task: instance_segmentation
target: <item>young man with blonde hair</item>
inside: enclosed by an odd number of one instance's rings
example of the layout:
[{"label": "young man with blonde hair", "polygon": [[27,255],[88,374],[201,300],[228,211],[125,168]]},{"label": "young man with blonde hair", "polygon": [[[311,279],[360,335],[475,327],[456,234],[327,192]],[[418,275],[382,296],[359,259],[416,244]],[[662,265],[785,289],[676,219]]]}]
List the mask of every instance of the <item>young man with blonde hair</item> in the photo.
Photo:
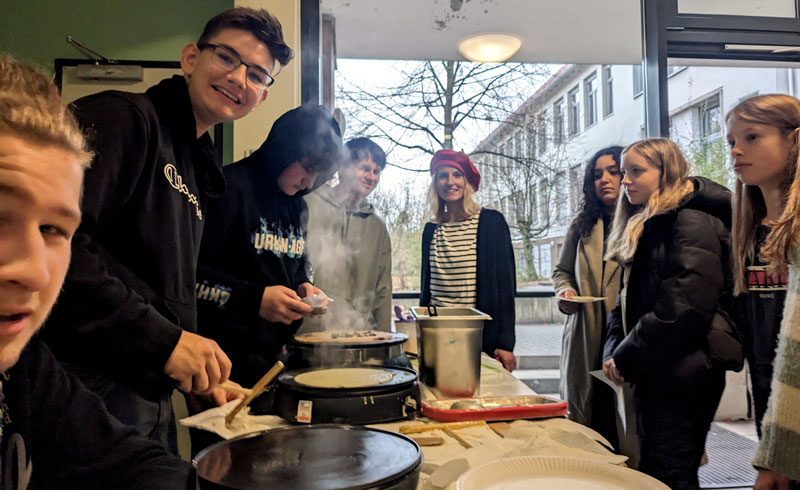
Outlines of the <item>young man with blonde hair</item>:
[{"label": "young man with blonde hair", "polygon": [[308,254],[314,273],[315,284],[336,301],[329,305],[332,315],[310,320],[303,330],[324,330],[328,321],[341,322],[343,317],[350,326],[390,331],[391,327],[392,293],[392,255],[391,240],[384,221],[376,213],[374,208],[366,199],[377,186],[386,164],[386,155],[379,145],[364,136],[347,141],[345,146],[346,160],[338,172],[339,182],[335,187],[323,186],[305,197],[309,212]]},{"label": "young man with blonde hair", "polygon": [[101,400],[64,371],[37,334],[58,296],[70,262],[70,243],[81,221],[80,200],[83,174],[92,157],[74,120],[61,102],[55,87],[41,74],[5,55],[0,55],[0,461],[0,489],[187,489],[188,465],[168,454],[161,446],[138,435],[135,430],[124,426],[107,412]]}]

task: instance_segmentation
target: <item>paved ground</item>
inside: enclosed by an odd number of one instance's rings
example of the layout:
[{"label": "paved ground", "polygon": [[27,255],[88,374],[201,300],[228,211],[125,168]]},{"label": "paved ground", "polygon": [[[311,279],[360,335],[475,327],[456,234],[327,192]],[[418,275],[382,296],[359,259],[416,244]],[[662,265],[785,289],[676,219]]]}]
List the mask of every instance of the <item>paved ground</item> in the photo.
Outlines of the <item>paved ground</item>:
[{"label": "paved ground", "polygon": [[[561,340],[563,332],[563,324],[533,324],[531,325],[517,325],[516,332],[516,343],[514,351],[516,356],[559,356],[561,349]],[[725,428],[754,441],[757,441],[754,422],[750,420],[739,420],[735,421],[720,421],[716,423]],[[529,377],[543,378],[558,377],[558,370],[546,369],[519,371],[514,373],[522,378]],[[752,487],[742,487],[724,486],[731,490],[745,490]],[[703,485],[701,480],[701,488],[722,488],[712,484]],[[708,457],[725,457],[716,454],[712,454]]]},{"label": "paved ground", "polygon": [[563,332],[563,325],[547,324],[536,324],[534,325],[517,325],[516,330],[516,342],[514,352],[516,356],[529,355],[537,355],[556,356],[560,355],[561,349],[561,340]]}]

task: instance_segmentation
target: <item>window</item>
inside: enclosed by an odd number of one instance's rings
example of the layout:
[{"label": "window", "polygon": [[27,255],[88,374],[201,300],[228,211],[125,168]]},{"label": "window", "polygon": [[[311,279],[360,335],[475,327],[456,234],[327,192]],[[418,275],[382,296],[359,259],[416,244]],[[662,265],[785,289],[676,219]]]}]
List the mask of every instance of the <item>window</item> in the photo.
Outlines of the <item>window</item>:
[{"label": "window", "polygon": [[556,217],[562,221],[570,216],[570,183],[566,172],[561,171],[556,174],[556,187],[558,194],[556,197]]},{"label": "window", "polygon": [[634,98],[642,94],[644,90],[643,68],[641,64],[633,65],[633,92]]},{"label": "window", "polygon": [[602,71],[603,75],[603,114],[605,118],[613,113],[613,86],[612,65],[603,65]]},{"label": "window", "polygon": [[718,94],[701,103],[698,108],[698,135],[701,141],[709,141],[721,137],[722,129],[721,119],[722,115],[720,105],[719,95]]},{"label": "window", "polygon": [[514,155],[517,160],[518,161],[526,157],[526,152],[524,146],[524,142],[522,130],[518,130],[514,135],[515,145],[515,153]]},{"label": "window", "polygon": [[567,98],[568,102],[568,115],[569,135],[572,136],[578,134],[580,130],[580,124],[579,120],[580,114],[579,87],[576,86],[568,92]]},{"label": "window", "polygon": [[577,165],[570,168],[569,182],[570,190],[570,207],[572,214],[576,214],[580,211],[582,192],[582,178],[580,165]]},{"label": "window", "polygon": [[543,225],[547,225],[550,220],[550,186],[546,180],[541,180],[539,186],[539,199],[538,199],[540,211],[540,221]]},{"label": "window", "polygon": [[535,125],[532,121],[532,119],[526,120],[526,131],[527,149],[526,158],[530,161],[534,161],[536,154]]},{"label": "window", "polygon": [[596,71],[584,79],[584,81],[585,127],[589,127],[593,125],[597,122],[598,94],[597,95],[598,86]]},{"label": "window", "polygon": [[546,114],[547,113],[543,112],[538,115],[537,120],[537,131],[536,129],[538,140],[538,151],[540,155],[544,154],[547,150],[546,119]]},{"label": "window", "polygon": [[552,273],[552,242],[548,242],[540,245],[540,267],[538,272],[540,276],[545,277],[549,277]]},{"label": "window", "polygon": [[553,141],[555,145],[559,144],[563,141],[564,125],[563,102],[563,98],[559,98],[553,105]]}]

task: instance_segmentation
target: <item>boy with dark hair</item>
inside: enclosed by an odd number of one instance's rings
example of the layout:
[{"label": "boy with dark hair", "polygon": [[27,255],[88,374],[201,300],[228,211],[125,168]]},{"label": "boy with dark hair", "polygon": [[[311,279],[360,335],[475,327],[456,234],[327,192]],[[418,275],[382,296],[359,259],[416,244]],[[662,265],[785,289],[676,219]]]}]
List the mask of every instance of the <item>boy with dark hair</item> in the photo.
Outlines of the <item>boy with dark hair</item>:
[{"label": "boy with dark hair", "polygon": [[224,196],[209,207],[208,224],[201,245],[197,289],[200,333],[216,340],[233,361],[232,379],[246,386],[254,385],[276,361],[285,343],[292,338],[305,315],[311,313],[312,307],[300,299],[321,291],[310,283],[305,254],[307,209],[302,196],[316,185],[325,181],[338,167],[343,147],[338,125],[328,110],[322,106],[309,105],[290,110],[276,121],[263,145],[247,158],[224,168],[224,174],[228,187]]},{"label": "boy with dark hair", "polygon": [[56,89],[45,76],[7,56],[0,55],[0,266],[0,426],[0,488],[30,490],[67,489],[188,489],[189,465],[170,455],[160,445],[142,438],[134,429],[124,426],[107,412],[101,400],[63,370],[37,333],[57,298],[66,274],[70,258],[70,243],[81,219],[80,199],[83,174],[92,157],[74,119],[62,104]]},{"label": "boy with dark hair", "polygon": [[46,338],[57,357],[91,389],[101,395],[110,411],[123,422],[137,427],[143,434],[175,451],[177,447],[170,395],[176,386],[183,392],[214,396],[215,403],[225,402],[225,395],[215,387],[228,378],[231,362],[215,342],[196,334],[195,267],[209,199],[224,192],[225,185],[220,162],[207,130],[213,125],[243,117],[265,100],[276,64],[287,64],[293,54],[283,41],[281,26],[276,19],[264,11],[238,7],[212,18],[200,43],[186,45],[181,54],[183,75],[164,80],[143,94],[109,91],[83,98],[73,103],[76,117],[89,136],[96,156],[84,179],[83,220],[73,242],[72,261],[60,303],[55,307]]},{"label": "boy with dark hair", "polygon": [[[391,267],[391,241],[385,224],[365,199],[376,187],[386,163],[385,153],[377,144],[364,136],[346,142],[348,161],[339,171],[339,184],[334,187],[324,186],[306,197],[309,213],[309,259],[314,269],[315,283],[336,301],[330,303],[331,319],[347,318],[347,323],[356,328],[372,328],[388,331],[391,327]],[[304,329],[319,330],[324,328],[327,317],[311,320]]]}]

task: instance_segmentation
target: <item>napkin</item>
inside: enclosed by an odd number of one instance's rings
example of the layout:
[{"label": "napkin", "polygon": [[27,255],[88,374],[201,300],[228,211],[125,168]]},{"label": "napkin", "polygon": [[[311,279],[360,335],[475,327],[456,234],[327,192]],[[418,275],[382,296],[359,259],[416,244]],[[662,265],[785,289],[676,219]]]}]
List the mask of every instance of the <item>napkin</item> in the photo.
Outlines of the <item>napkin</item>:
[{"label": "napkin", "polygon": [[253,432],[258,432],[284,426],[289,425],[285,420],[278,416],[272,415],[250,415],[248,406],[234,418],[229,428],[225,426],[225,416],[229,413],[239,404],[240,400],[234,400],[222,406],[214,408],[180,420],[179,423],[185,426],[206,430],[217,434],[225,439],[229,439]]}]

